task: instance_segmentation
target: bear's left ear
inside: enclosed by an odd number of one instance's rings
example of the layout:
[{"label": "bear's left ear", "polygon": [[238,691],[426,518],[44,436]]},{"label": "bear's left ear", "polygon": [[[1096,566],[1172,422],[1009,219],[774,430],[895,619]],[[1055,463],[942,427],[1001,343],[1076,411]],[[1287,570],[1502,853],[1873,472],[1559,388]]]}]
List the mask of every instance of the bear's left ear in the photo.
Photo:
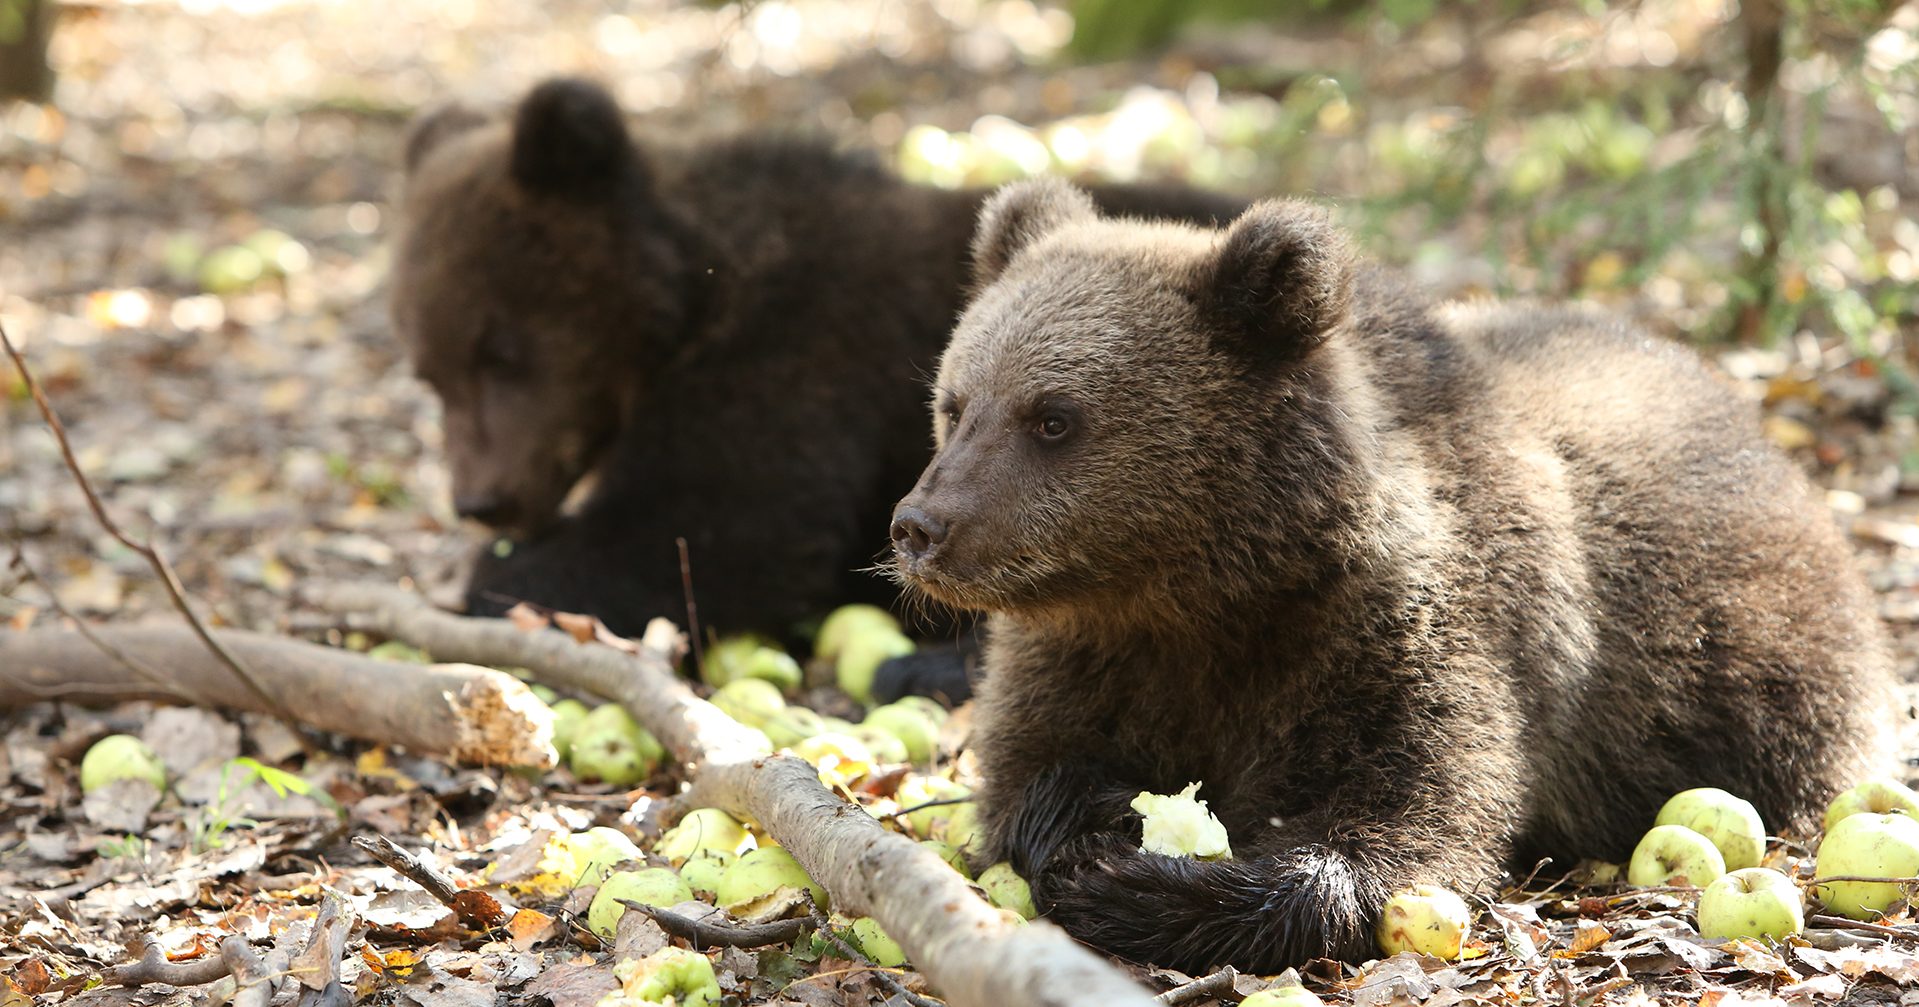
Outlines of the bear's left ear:
[{"label": "bear's left ear", "polygon": [[603,192],[617,177],[640,168],[638,153],[627,130],[624,116],[614,98],[601,85],[578,78],[556,78],[537,85],[522,101],[514,116],[510,169],[515,180],[529,190],[556,195],[594,195]]},{"label": "bear's left ear", "polygon": [[1056,178],[1040,178],[1009,183],[992,194],[983,205],[972,246],[974,289],[982,289],[997,279],[1018,252],[1052,231],[1069,223],[1097,218],[1097,210],[1090,197],[1082,190]]},{"label": "bear's left ear", "polygon": [[1300,200],[1269,200],[1256,203],[1235,220],[1210,259],[1201,264],[1194,278],[1193,293],[1201,310],[1233,348],[1267,359],[1296,359],[1320,344],[1347,316],[1352,295],[1354,259],[1348,240],[1324,208]]},{"label": "bear's left ear", "polygon": [[486,115],[461,101],[453,100],[434,106],[416,116],[408,125],[403,144],[404,167],[407,173],[412,174],[429,153],[449,140],[486,124],[488,120]]}]

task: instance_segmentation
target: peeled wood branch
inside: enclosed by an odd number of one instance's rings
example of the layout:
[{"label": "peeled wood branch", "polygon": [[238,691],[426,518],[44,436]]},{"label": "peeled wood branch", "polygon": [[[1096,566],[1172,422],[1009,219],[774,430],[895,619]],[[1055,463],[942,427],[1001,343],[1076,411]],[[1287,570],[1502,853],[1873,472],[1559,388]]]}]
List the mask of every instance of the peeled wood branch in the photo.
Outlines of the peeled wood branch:
[{"label": "peeled wood branch", "polygon": [[582,645],[558,630],[523,631],[502,620],[464,618],[437,611],[412,594],[389,588],[344,584],[308,589],[307,597],[323,608],[349,617],[353,626],[408,641],[442,658],[527,667],[549,683],[591,692],[621,704],[686,767],[695,788],[688,800],[753,819],[788,849],[846,912],[873,915],[949,1002],[960,1007],[1014,1007],[1018,1005],[1150,1007],[1154,999],[1124,975],[1048,922],[1010,925],[935,854],[886,829],[861,809],[835,796],[820,783],[814,768],[795,758],[757,756],[753,735],[696,695],[674,674],[669,657],[678,648],[678,636],[664,620],[655,621],[636,655],[600,645]]},{"label": "peeled wood branch", "polygon": [[375,660],[357,653],[237,630],[213,630],[226,649],[247,663],[265,695],[236,687],[230,668],[185,626],[93,627],[91,634],[118,651],[137,656],[146,672],[137,673],[79,632],[47,629],[0,633],[0,709],[55,699],[97,703],[150,699],[278,715],[279,709],[294,710],[298,722],[323,730],[477,764],[551,766],[551,712],[516,678],[490,669],[455,665],[411,666]]}]

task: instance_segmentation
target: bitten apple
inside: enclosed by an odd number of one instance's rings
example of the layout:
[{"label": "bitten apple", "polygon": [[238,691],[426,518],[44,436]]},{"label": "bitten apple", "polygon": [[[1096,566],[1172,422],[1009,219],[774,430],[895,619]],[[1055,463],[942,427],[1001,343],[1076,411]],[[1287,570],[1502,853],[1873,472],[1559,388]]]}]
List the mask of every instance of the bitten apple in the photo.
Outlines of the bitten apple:
[{"label": "bitten apple", "polygon": [[1455,893],[1436,885],[1420,884],[1394,892],[1382,910],[1376,933],[1379,946],[1386,955],[1393,955],[1408,950],[1447,960],[1459,959],[1471,921],[1471,914],[1465,902]]}]

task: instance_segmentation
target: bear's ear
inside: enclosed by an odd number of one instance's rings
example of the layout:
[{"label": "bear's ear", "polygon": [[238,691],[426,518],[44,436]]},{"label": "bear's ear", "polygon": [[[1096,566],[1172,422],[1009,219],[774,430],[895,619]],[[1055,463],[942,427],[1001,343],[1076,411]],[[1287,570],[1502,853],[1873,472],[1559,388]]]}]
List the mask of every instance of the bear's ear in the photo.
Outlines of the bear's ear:
[{"label": "bear's ear", "polygon": [[412,174],[430,152],[449,140],[486,124],[488,119],[485,114],[462,102],[456,100],[441,103],[417,115],[408,126],[404,141],[404,167],[408,174]]},{"label": "bear's ear", "polygon": [[973,276],[976,288],[983,288],[997,278],[1020,250],[1064,224],[1097,218],[1097,208],[1085,192],[1059,179],[1041,178],[1010,183],[997,190],[983,205],[972,246]]},{"label": "bear's ear", "polygon": [[1296,359],[1321,343],[1349,312],[1355,262],[1348,240],[1324,208],[1300,200],[1267,200],[1255,204],[1234,221],[1210,259],[1202,264],[1194,279],[1194,294],[1201,311],[1235,349],[1266,359]]},{"label": "bear's ear", "polygon": [[638,164],[637,153],[629,135],[624,117],[614,98],[599,84],[576,78],[555,78],[539,84],[522,101],[514,117],[510,170],[515,180],[529,190],[558,195],[592,195],[602,192],[609,184]]}]

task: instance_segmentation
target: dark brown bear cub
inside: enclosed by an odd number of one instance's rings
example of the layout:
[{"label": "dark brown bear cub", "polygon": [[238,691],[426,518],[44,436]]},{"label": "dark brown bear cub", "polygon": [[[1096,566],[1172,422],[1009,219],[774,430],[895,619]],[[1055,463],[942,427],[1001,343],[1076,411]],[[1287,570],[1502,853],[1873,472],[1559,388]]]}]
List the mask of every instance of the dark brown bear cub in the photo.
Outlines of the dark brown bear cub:
[{"label": "dark brown bear cub", "polygon": [[[1324,212],[1296,202],[1258,203],[1224,231],[1102,220],[1082,193],[1056,183],[1007,188],[985,207],[975,245],[982,292],[962,318],[937,375],[936,456],[896,513],[893,532],[901,577],[938,600],[992,613],[975,747],[984,773],[983,808],[995,849],[1031,879],[1041,907],[1080,939],[1121,956],[1191,970],[1222,964],[1268,973],[1318,956],[1367,957],[1377,913],[1390,890],[1421,880],[1467,886],[1538,856],[1624,858],[1670,794],[1717,785],[1753,801],[1774,833],[1807,835],[1832,794],[1878,766],[1890,746],[1889,670],[1878,626],[1844,543],[1796,470],[1759,438],[1754,413],[1686,351],[1584,310],[1423,301],[1391,275],[1357,264]],[[1144,853],[1128,800],[1142,790],[1171,794],[1194,780],[1228,829],[1236,860],[1203,862]]]}]

